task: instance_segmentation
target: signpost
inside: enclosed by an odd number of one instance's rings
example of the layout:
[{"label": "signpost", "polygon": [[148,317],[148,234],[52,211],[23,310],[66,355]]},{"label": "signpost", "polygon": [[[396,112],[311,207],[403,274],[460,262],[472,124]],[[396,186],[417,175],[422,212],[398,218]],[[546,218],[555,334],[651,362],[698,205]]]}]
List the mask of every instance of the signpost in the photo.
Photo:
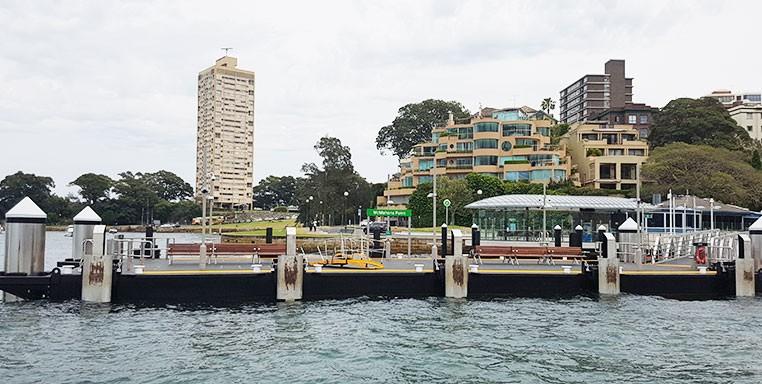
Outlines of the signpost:
[{"label": "signpost", "polygon": [[449,225],[448,218],[449,220],[449,211],[448,213],[449,208],[451,205],[451,201],[448,199],[444,199],[442,202],[442,203],[445,208],[445,223]]},{"label": "signpost", "polygon": [[[412,231],[411,230],[412,214],[412,210],[408,209],[382,209],[368,208],[366,212],[369,219],[372,217],[404,217],[408,218],[408,257],[412,256],[411,255]],[[391,229],[387,227],[387,234],[390,235],[391,233]]]}]

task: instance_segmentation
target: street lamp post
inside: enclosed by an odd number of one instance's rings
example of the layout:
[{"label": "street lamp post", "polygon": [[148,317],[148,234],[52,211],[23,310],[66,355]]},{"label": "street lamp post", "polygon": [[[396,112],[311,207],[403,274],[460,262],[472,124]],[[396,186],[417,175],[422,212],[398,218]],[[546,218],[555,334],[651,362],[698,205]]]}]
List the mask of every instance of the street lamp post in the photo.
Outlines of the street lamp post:
[{"label": "street lamp post", "polygon": [[[477,210],[474,210],[473,216],[472,220],[474,225],[476,225],[477,214]],[[482,189],[478,189],[476,192],[478,200],[479,199],[481,199],[481,196],[483,193]]]},{"label": "street lamp post", "polygon": [[342,226],[346,225],[346,218],[345,216],[346,212],[346,208],[345,208],[348,195],[349,195],[348,191],[345,191],[343,194],[344,198],[342,201]]}]

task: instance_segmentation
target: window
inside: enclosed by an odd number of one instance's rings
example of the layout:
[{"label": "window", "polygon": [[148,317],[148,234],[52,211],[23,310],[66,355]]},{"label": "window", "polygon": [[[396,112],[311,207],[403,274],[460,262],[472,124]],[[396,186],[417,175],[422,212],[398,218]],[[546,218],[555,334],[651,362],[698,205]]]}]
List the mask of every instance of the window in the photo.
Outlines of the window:
[{"label": "window", "polygon": [[432,181],[432,176],[428,175],[424,175],[426,176],[419,176],[418,179],[419,180],[418,183],[420,184],[427,183],[431,183]]},{"label": "window", "polygon": [[628,123],[631,124],[636,124],[637,122],[637,115],[628,115]]},{"label": "window", "polygon": [[502,136],[531,136],[531,124],[505,124],[502,128]]},{"label": "window", "polygon": [[475,131],[478,132],[498,132],[498,125],[497,123],[493,123],[489,122],[491,123],[477,123],[475,126]]},{"label": "window", "polygon": [[474,149],[488,149],[497,148],[498,140],[496,139],[476,139],[478,140],[474,140]]},{"label": "window", "polygon": [[477,156],[475,157],[474,158],[474,165],[478,166],[489,165],[497,165],[497,156]]},{"label": "window", "polygon": [[648,122],[648,115],[640,115],[639,120],[640,124],[647,124]]},{"label": "window", "polygon": [[456,145],[455,151],[458,152],[471,152],[473,149],[473,143],[471,142],[457,142]]},{"label": "window", "polygon": [[645,156],[645,150],[643,149],[628,149],[628,154],[631,156]]},{"label": "window", "polygon": [[410,176],[406,177],[405,177],[402,182],[402,187],[409,188],[409,187],[413,187],[413,178]]},{"label": "window", "polygon": [[753,126],[749,125],[751,126],[747,126],[747,131],[751,132],[753,128]]},{"label": "window", "polygon": [[516,144],[515,148],[524,148],[533,147],[537,146],[537,141],[532,139],[518,138],[520,139],[516,139]]},{"label": "window", "polygon": [[432,168],[434,164],[434,162],[432,159],[428,159],[426,160],[420,160],[418,170],[423,171],[428,170]]},{"label": "window", "polygon": [[611,156],[624,156],[624,149],[609,149],[608,151],[608,155]]}]

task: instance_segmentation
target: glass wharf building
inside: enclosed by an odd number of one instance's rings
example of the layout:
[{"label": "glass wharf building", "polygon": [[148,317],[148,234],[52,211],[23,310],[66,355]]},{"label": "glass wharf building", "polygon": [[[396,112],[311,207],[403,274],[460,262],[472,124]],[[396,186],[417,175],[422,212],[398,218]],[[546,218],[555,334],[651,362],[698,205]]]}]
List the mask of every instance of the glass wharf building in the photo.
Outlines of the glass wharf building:
[{"label": "glass wharf building", "polygon": [[464,123],[456,123],[451,114],[446,126],[433,128],[431,141],[415,145],[410,155],[400,161],[400,172],[391,177],[383,196],[378,199],[378,205],[398,206],[407,204],[410,196],[418,185],[431,182],[433,175],[444,176],[453,179],[464,178],[470,173],[478,173],[497,177],[504,180],[543,183],[566,180],[569,176],[571,165],[565,150],[558,145],[551,145],[550,127],[556,122],[542,112],[525,106],[520,108],[493,109],[487,107]]}]

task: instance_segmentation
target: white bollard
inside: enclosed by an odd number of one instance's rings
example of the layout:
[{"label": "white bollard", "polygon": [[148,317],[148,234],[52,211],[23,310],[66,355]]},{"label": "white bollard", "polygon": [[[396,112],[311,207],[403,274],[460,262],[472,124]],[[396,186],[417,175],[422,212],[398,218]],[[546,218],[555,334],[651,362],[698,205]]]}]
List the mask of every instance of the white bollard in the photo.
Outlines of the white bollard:
[{"label": "white bollard", "polygon": [[468,258],[461,255],[445,256],[445,291],[446,297],[455,298],[466,298],[468,293],[468,272],[467,268],[468,264]]},{"label": "white bollard", "polygon": [[[31,275],[44,271],[44,265],[46,230],[46,220],[47,216],[29,197],[25,197],[6,213],[5,254],[5,272],[24,273]],[[20,298],[9,293],[4,293],[3,298],[5,302],[13,302],[20,301]]]},{"label": "white bollard", "polygon": [[754,260],[754,269],[757,270],[762,269],[762,216],[749,227],[749,235],[751,243],[751,253],[749,257],[746,257]]},{"label": "white bollard", "polygon": [[620,292],[620,272],[619,261],[616,255],[616,241],[614,236],[610,233],[604,233],[605,239],[601,246],[602,255],[598,259],[598,272],[599,294],[606,295],[618,295]]},{"label": "white bollard", "polygon": [[639,242],[638,231],[638,225],[636,221],[631,218],[627,218],[618,228],[620,244],[622,250],[624,262],[642,264],[642,258],[640,254],[640,247],[635,245]]},{"label": "white bollard", "polygon": [[82,288],[81,299],[88,302],[107,303],[111,303],[111,295],[113,264],[111,255],[105,254],[105,244],[106,230],[104,225],[98,225],[93,228],[92,251],[84,255],[82,269]]},{"label": "white bollard", "polygon": [[453,255],[456,256],[462,256],[463,254],[463,234],[461,230],[459,229],[454,229],[451,231],[452,235],[454,244],[453,249]]},{"label": "white bollard", "polygon": [[202,243],[199,247],[199,268],[201,269],[205,269],[207,264],[207,260],[206,243]]},{"label": "white bollard", "polygon": [[277,260],[277,288],[276,299],[279,301],[294,301],[302,299],[303,291],[303,275],[304,271],[303,262],[303,256],[299,255],[280,255]]},{"label": "white bollard", "polygon": [[286,255],[295,256],[297,248],[296,239],[296,227],[286,227],[286,242],[287,244]]},{"label": "white bollard", "polygon": [[736,297],[753,297],[756,295],[755,276],[755,261],[749,253],[752,249],[750,236],[745,234],[738,234],[738,252],[735,264],[735,275]]},{"label": "white bollard", "polygon": [[72,260],[81,260],[84,255],[84,249],[83,245],[86,240],[93,238],[93,231],[95,226],[101,224],[101,217],[89,206],[87,206],[78,213],[73,219],[72,250]]}]

